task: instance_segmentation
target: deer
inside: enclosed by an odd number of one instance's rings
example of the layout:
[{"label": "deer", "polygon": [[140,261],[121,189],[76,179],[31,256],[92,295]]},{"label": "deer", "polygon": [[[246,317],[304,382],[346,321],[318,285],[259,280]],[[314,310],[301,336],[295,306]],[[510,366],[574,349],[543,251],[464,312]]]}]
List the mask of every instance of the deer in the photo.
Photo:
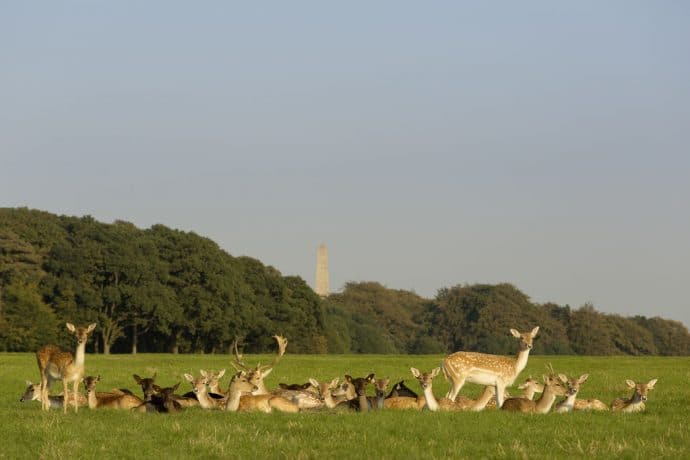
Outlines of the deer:
[{"label": "deer", "polygon": [[215,399],[222,399],[226,396],[226,392],[220,388],[219,382],[221,378],[225,375],[226,369],[222,369],[221,371],[217,372],[211,370],[206,372],[206,376],[209,396]]},{"label": "deer", "polygon": [[375,407],[378,409],[383,409],[384,407],[387,389],[390,382],[390,378],[380,378],[373,380],[375,396],[373,397],[369,397],[369,403],[371,407]]},{"label": "deer", "polygon": [[400,397],[400,396],[417,398],[419,396],[415,392],[405,385],[404,380],[402,380],[395,384],[388,395],[387,394],[386,399],[393,397]]},{"label": "deer", "polygon": [[603,402],[597,399],[581,399],[579,398],[575,400],[573,409],[577,411],[580,410],[585,410],[606,411],[610,410],[609,406]]},{"label": "deer", "polygon": [[522,390],[521,398],[532,400],[535,393],[542,393],[544,390],[544,385],[535,379],[534,380],[531,376],[525,380],[525,382],[517,387],[520,390]]},{"label": "deer", "polygon": [[360,378],[353,378],[349,375],[345,375],[345,378],[348,383],[353,386],[356,394],[356,398],[349,399],[348,404],[351,409],[360,412],[368,412],[370,409],[370,402],[366,394],[368,385],[374,381],[374,374],[372,373],[366,377]]},{"label": "deer", "polygon": [[280,360],[285,353],[288,342],[287,338],[277,335],[272,336],[276,341],[278,345],[278,351],[276,356],[272,362],[268,365],[257,364],[257,366],[253,368],[242,361],[243,355],[238,352],[238,340],[236,339],[233,344],[234,352],[234,361],[231,363],[236,370],[245,372],[250,380],[258,388],[251,394],[258,395],[265,395],[270,394],[264,382],[264,378],[270,374],[275,366]]},{"label": "deer", "polygon": [[566,393],[565,385],[568,379],[562,374],[560,376],[548,375],[543,375],[544,386],[544,390],[539,400],[535,401],[523,398],[510,398],[505,400],[501,407],[502,410],[519,412],[544,414],[550,411],[557,396],[564,396]]},{"label": "deer", "polygon": [[143,403],[142,399],[130,393],[121,391],[109,392],[96,392],[96,385],[101,379],[100,375],[96,376],[90,376],[84,377],[83,381],[87,395],[88,407],[91,409],[102,408],[125,409],[129,410],[139,406]]},{"label": "deer", "polygon": [[233,412],[240,411],[257,411],[269,413],[275,410],[282,412],[296,413],[300,411],[300,408],[292,402],[282,397],[269,394],[254,395],[253,393],[257,391],[258,387],[249,377],[245,371],[240,371],[232,377],[229,387],[225,406],[225,410]]},{"label": "deer", "polygon": [[566,394],[566,398],[554,406],[554,412],[560,413],[564,413],[573,411],[575,406],[576,398],[580,388],[580,385],[584,383],[588,379],[589,375],[588,374],[584,374],[577,378],[570,379],[566,376],[562,374],[558,374],[561,381],[565,381],[567,387]]},{"label": "deer", "polygon": [[[427,373],[421,372],[417,369],[413,367],[409,369],[417,380],[422,388],[424,394],[423,398],[427,408],[432,411],[464,411],[473,409],[478,404],[485,406],[487,401],[493,396],[493,392],[485,390],[486,395],[477,400],[462,397],[455,401],[445,398],[437,399],[433,393],[433,380],[442,370],[438,367]],[[423,407],[420,402],[421,408]],[[489,390],[491,387],[487,387]]]},{"label": "deer", "polygon": [[[37,362],[41,376],[41,393],[42,409],[46,411],[50,409],[49,389],[53,381],[62,380],[63,384],[63,393],[65,401],[69,401],[69,392],[68,387],[69,383],[73,384],[72,394],[74,411],[78,413],[78,387],[84,373],[85,349],[89,334],[95,329],[97,323],[92,323],[85,327],[76,327],[71,323],[66,323],[67,329],[77,337],[76,351],[74,355],[70,352],[63,351],[55,345],[45,345],[36,352]],[[68,404],[63,404],[63,410],[66,415]]]},{"label": "deer", "polygon": [[519,374],[526,366],[530,350],[533,346],[533,341],[539,330],[539,325],[529,332],[521,333],[514,329],[510,329],[511,334],[520,341],[520,349],[516,358],[473,352],[460,351],[452,354],[443,359],[441,366],[446,379],[451,381],[452,387],[445,396],[454,401],[466,381],[482,385],[495,387],[497,407],[502,407],[506,387],[512,385]]},{"label": "deer", "polygon": [[629,388],[633,389],[633,394],[630,399],[618,398],[613,401],[611,405],[611,410],[613,411],[627,413],[640,412],[645,411],[646,408],[645,403],[647,399],[649,391],[653,389],[658,379],[653,379],[646,383],[636,384],[633,380],[627,379],[626,383]]},{"label": "deer", "polygon": [[131,410],[135,412],[175,413],[183,410],[183,406],[173,397],[181,382],[179,382],[171,387],[162,388],[157,385],[153,384],[156,390],[156,393],[150,395],[150,399],[145,401],[140,405]]},{"label": "deer", "polygon": [[[159,385],[155,384],[157,374],[155,371],[152,377],[143,378],[136,374],[132,374],[135,381],[142,389],[144,397],[144,402],[151,402],[154,396],[160,396],[160,392],[162,389]],[[191,407],[198,405],[199,403],[194,393],[192,392],[183,395],[171,394],[170,397],[176,401],[178,405],[184,408]]]},{"label": "deer", "polygon": [[[27,380],[26,382],[27,386],[24,393],[19,400],[20,402],[33,401],[41,401],[41,387],[40,383],[33,383]],[[50,408],[59,409],[63,407],[64,399],[64,395],[49,395]],[[87,406],[87,399],[79,392],[78,404],[81,406]],[[68,404],[73,405],[73,400],[69,400]]]},{"label": "deer", "polygon": [[186,380],[192,384],[193,392],[199,404],[202,409],[221,409],[225,407],[226,400],[225,398],[219,399],[215,399],[210,396],[207,387],[209,380],[209,374],[204,370],[200,370],[201,377],[197,378],[188,373],[183,374]]},{"label": "deer", "polygon": [[309,382],[318,390],[319,396],[326,408],[330,409],[341,408],[349,410],[349,405],[347,404],[347,400],[345,396],[346,389],[342,386],[338,384],[340,378],[336,378],[330,381],[326,381],[320,382],[310,377]]}]

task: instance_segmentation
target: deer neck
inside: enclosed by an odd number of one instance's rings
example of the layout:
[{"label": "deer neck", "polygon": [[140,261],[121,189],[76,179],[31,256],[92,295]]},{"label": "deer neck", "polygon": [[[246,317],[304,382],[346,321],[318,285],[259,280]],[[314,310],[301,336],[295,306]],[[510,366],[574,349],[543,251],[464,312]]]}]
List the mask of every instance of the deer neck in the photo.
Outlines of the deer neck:
[{"label": "deer neck", "polygon": [[570,394],[558,405],[558,409],[564,411],[572,411],[574,408],[574,406],[577,394]]},{"label": "deer neck", "polygon": [[196,395],[200,406],[204,409],[209,409],[214,407],[215,405],[209,396],[204,384],[204,386],[198,389]]},{"label": "deer neck", "polygon": [[527,363],[530,351],[530,348],[526,348],[526,349],[519,351],[516,357],[515,364],[515,374],[514,372],[515,377],[525,368]]},{"label": "deer neck", "polygon": [[78,344],[76,349],[75,358],[75,365],[78,367],[83,368],[85,360],[85,354],[86,340],[84,340],[84,341]]},{"label": "deer neck", "polygon": [[384,407],[385,395],[379,395],[376,400],[377,402],[377,409],[383,409]]},{"label": "deer neck", "polygon": [[556,393],[554,389],[550,386],[546,385],[542,394],[542,395],[535,405],[535,412],[542,413],[547,413],[550,409],[555,401],[556,397]]},{"label": "deer neck", "polygon": [[241,396],[241,392],[231,386],[229,387],[226,403],[226,411],[230,411],[234,412],[238,410]]},{"label": "deer neck", "polygon": [[424,396],[426,400],[426,404],[430,411],[439,411],[439,406],[438,402],[433,393],[431,384],[424,389]]},{"label": "deer neck", "polygon": [[95,391],[87,391],[87,399],[88,407],[91,409],[96,409],[98,405],[98,401],[96,396]]},{"label": "deer neck", "polygon": [[369,408],[369,401],[366,395],[366,393],[364,393],[358,396],[359,406],[360,412],[368,412]]},{"label": "deer neck", "polygon": [[337,404],[332,395],[330,391],[326,392],[323,397],[324,404],[325,404],[327,408],[331,409],[337,406]]},{"label": "deer neck", "polygon": [[526,399],[532,400],[534,397],[535,392],[536,394],[536,388],[535,390],[534,386],[529,386],[523,390],[522,397]]}]

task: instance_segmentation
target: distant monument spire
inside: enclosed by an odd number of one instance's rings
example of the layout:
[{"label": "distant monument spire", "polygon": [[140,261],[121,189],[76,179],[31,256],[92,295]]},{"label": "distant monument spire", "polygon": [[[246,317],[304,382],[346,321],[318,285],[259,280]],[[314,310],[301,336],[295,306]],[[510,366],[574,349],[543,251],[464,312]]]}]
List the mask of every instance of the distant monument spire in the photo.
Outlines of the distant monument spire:
[{"label": "distant monument spire", "polygon": [[321,297],[326,297],[330,294],[329,283],[328,258],[328,250],[325,244],[321,244],[318,248],[317,252],[316,267],[315,292]]}]

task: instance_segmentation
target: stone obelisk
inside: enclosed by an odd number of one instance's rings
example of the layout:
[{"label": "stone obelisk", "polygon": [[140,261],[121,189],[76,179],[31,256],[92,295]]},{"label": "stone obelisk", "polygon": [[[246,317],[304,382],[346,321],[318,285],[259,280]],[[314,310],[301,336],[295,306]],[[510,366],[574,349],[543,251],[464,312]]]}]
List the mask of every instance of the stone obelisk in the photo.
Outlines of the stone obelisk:
[{"label": "stone obelisk", "polygon": [[330,294],[329,289],[328,253],[326,245],[322,244],[318,247],[317,254],[316,266],[315,293],[321,297],[326,297]]}]

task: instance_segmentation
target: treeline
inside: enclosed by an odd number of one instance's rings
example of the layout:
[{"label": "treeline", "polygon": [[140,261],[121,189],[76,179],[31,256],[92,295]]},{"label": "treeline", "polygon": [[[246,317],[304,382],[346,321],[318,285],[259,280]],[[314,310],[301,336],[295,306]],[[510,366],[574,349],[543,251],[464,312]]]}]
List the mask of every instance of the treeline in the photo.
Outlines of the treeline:
[{"label": "treeline", "polygon": [[537,305],[511,284],[458,286],[440,289],[434,299],[426,299],[408,291],[388,289],[377,283],[348,283],[342,292],[321,300],[300,277],[284,276],[277,270],[249,257],[233,257],[208,238],[158,225],[142,230],[127,222],[101,223],[90,217],[61,216],[23,208],[0,208],[0,351],[31,351],[46,343],[56,343],[67,348],[73,347],[72,338],[65,333],[64,322],[97,322],[96,339],[89,346],[91,352],[156,352],[225,353],[236,336],[242,339],[245,352],[273,351],[272,335],[278,333],[290,338],[290,351],[300,353],[442,353],[461,349],[506,354],[515,352],[515,344],[508,331],[511,327],[526,330],[540,324],[540,337],[535,343],[535,353],[604,355],[613,354],[646,354],[679,355],[690,354],[690,334],[683,324],[659,318],[629,317],[601,314],[588,305],[575,309],[554,304]]}]

